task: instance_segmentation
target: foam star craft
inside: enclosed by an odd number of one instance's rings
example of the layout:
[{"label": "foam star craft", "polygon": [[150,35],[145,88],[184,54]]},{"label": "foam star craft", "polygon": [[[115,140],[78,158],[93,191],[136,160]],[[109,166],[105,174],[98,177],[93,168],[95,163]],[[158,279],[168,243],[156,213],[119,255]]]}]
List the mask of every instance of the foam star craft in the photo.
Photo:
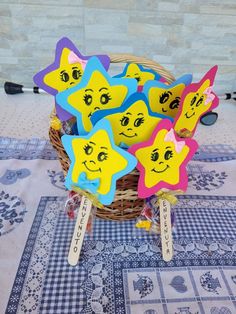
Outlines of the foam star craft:
[{"label": "foam star craft", "polygon": [[[99,111],[95,112],[91,118],[93,125],[98,121],[105,117],[111,124],[113,131],[114,135],[115,143],[120,146],[126,148],[136,143],[145,141],[150,137],[154,129],[159,122],[163,119],[168,117],[164,115],[153,113],[150,109],[146,97],[141,93],[134,93],[118,108],[107,110]],[[172,121],[174,119],[168,118]]]},{"label": "foam star craft", "polygon": [[77,120],[77,126],[79,134],[82,135],[87,133],[93,128],[90,119],[93,113],[98,110],[102,110],[120,107],[124,100],[137,89],[137,83],[135,79],[114,78],[110,77],[100,62],[96,57],[92,57],[88,62],[83,76],[81,82],[75,86],[56,95],[56,102],[64,109],[70,112]]},{"label": "foam star craft", "polygon": [[179,112],[175,118],[174,129],[179,133],[184,132],[187,130],[192,137],[195,132],[198,122],[203,114],[217,107],[219,103],[218,97],[213,93],[212,89],[214,82],[215,76],[218,68],[219,67],[215,66],[210,69],[198,83],[193,83],[186,87],[182,95],[181,100]]},{"label": "foam star craft", "polygon": [[141,91],[143,86],[147,81],[152,80],[157,80],[161,79],[161,75],[154,71],[150,69],[146,69],[141,65],[133,63],[127,63],[122,73],[119,74],[113,77],[119,78],[122,77],[130,78],[134,78],[137,80],[139,88],[138,90]]},{"label": "foam star craft", "polygon": [[98,122],[90,133],[85,136],[74,136],[66,135],[62,136],[62,143],[71,161],[70,167],[65,181],[65,185],[70,191],[74,187],[78,187],[83,190],[88,192],[96,196],[99,202],[105,205],[110,205],[114,198],[116,187],[116,180],[127,174],[135,168],[137,161],[135,157],[119,147],[115,145],[113,137],[112,129],[109,122],[107,120]]},{"label": "foam star craft", "polygon": [[[64,37],[58,41],[56,47],[55,58],[54,62],[47,67],[36,74],[33,79],[36,85],[50,94],[55,96],[58,92],[63,91],[80,82],[87,62],[87,60],[91,58],[91,56],[86,56],[82,55],[76,47],[68,38]],[[67,112],[65,111],[56,104],[56,111],[59,119],[63,121],[68,119],[72,116]],[[104,55],[97,55],[101,63],[102,63],[106,70],[109,68],[110,60],[108,56]]]},{"label": "foam star craft", "polygon": [[192,79],[192,75],[186,74],[171,84],[167,85],[161,82],[154,81],[150,81],[145,84],[143,89],[143,93],[145,94],[149,101],[150,106],[153,112],[155,112],[167,115],[171,117],[175,117],[178,111],[181,97],[183,91],[185,87],[191,83]]},{"label": "foam star craft", "polygon": [[188,181],[186,166],[190,159],[192,158],[198,147],[197,142],[192,139],[181,139],[177,137],[173,129],[173,125],[169,120],[164,119],[156,127],[151,137],[148,141],[136,144],[129,148],[128,152],[132,153],[138,160],[138,164],[137,167],[140,172],[140,175],[138,185],[138,196],[141,198],[145,198],[155,194],[161,189],[176,190],[180,190],[185,191],[187,187]]}]

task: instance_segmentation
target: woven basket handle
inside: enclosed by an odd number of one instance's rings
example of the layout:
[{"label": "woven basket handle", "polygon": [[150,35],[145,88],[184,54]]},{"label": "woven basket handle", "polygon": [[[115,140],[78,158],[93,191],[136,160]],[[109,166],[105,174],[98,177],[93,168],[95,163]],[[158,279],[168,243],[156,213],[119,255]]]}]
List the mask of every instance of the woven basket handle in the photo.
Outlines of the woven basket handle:
[{"label": "woven basket handle", "polygon": [[168,81],[168,83],[173,83],[171,82],[175,81],[175,77],[167,70],[159,64],[158,63],[151,60],[147,59],[143,57],[136,56],[129,54],[111,54],[109,56],[112,64],[113,63],[137,63],[142,65],[153,70],[158,73]]}]

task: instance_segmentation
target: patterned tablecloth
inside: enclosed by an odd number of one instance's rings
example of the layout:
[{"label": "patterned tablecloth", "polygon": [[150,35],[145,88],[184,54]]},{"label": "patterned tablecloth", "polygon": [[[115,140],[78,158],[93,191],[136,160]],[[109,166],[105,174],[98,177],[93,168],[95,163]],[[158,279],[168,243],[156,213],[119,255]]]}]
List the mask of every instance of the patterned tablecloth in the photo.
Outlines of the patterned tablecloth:
[{"label": "patterned tablecloth", "polygon": [[63,176],[54,151],[47,141],[38,139],[26,140],[0,138],[0,283],[0,313],[43,313],[47,314],[68,313],[146,314],[169,313],[192,313],[231,314],[236,313],[236,194],[235,186],[236,178],[236,149],[229,145],[202,145],[188,168],[190,182],[187,193],[179,197],[179,203],[175,206],[176,218],[176,231],[174,235],[174,259],[167,263],[162,260],[159,236],[146,234],[134,228],[134,221],[122,222],[114,222],[96,219],[92,234],[85,239],[80,260],[76,267],[68,266],[67,255],[75,221],[67,219],[64,209],[66,193],[63,186]]}]

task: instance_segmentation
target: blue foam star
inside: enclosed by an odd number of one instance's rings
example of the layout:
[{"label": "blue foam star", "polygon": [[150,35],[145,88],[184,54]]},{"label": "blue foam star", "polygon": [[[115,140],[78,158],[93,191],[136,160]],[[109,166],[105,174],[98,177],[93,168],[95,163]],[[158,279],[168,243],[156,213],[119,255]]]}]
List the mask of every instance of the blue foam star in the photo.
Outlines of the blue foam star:
[{"label": "blue foam star", "polygon": [[92,57],[87,63],[81,82],[74,86],[56,95],[56,102],[64,109],[71,113],[77,120],[77,126],[79,134],[82,135],[86,134],[91,130],[92,126],[90,119],[91,115],[97,110],[102,110],[110,108],[120,107],[124,100],[137,89],[137,83],[135,79],[115,78],[110,77],[100,62],[97,57]]},{"label": "blue foam star", "polygon": [[[128,63],[124,68],[122,73],[119,74],[114,76],[115,78],[128,77],[130,76],[132,79],[132,77],[136,79],[137,80],[139,85],[145,85],[141,83],[143,79],[145,84],[146,79],[147,79],[145,74],[148,73],[154,74],[153,75],[153,80],[159,80],[161,77],[161,75],[153,70],[144,68],[142,65],[133,63]],[[135,67],[134,69],[130,69],[131,67]],[[144,76],[142,79],[142,74],[144,74]],[[130,73],[128,72],[131,71]]]},{"label": "blue foam star", "polygon": [[151,108],[154,112],[163,113],[170,116],[174,118],[178,111],[182,93],[185,87],[191,83],[192,79],[192,74],[186,74],[181,77],[169,85],[163,83],[159,81],[149,81],[144,85],[143,92],[146,96],[148,98],[149,102]]},{"label": "blue foam star", "polygon": [[121,146],[123,148],[127,148],[132,145],[136,143],[141,142],[148,139],[156,126],[162,119],[168,119],[173,122],[173,119],[170,117],[162,114],[154,113],[150,108],[146,97],[143,93],[136,92],[129,97],[121,107],[117,108],[100,111],[94,113],[91,118],[92,123],[94,126],[97,122],[105,117],[106,119],[110,121],[113,131],[116,144]]},{"label": "blue foam star", "polygon": [[70,190],[74,187],[79,187],[95,195],[102,204],[106,205],[110,205],[113,201],[116,189],[116,181],[133,170],[137,164],[137,160],[134,156],[117,146],[114,142],[112,129],[108,120],[102,119],[86,136],[76,136],[66,135],[62,136],[62,143],[71,161],[68,173],[65,182],[65,186]]}]

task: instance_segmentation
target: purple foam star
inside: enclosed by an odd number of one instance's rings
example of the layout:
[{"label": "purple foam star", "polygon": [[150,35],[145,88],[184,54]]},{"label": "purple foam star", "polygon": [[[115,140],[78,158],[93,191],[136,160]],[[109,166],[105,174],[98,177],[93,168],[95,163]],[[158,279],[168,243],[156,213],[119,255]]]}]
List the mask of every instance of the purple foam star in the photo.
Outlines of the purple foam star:
[{"label": "purple foam star", "polygon": [[[64,37],[58,41],[56,46],[55,57],[54,62],[47,67],[36,74],[33,78],[35,84],[39,87],[44,90],[48,93],[55,96],[58,92],[57,90],[45,84],[44,79],[45,75],[53,71],[54,71],[60,67],[60,61],[62,52],[64,48],[67,48],[75,53],[80,59],[84,60],[88,60],[88,59],[93,56],[83,56],[76,47],[68,38]],[[55,102],[57,116],[61,121],[65,121],[71,118],[72,116],[70,113],[66,111],[62,108]],[[110,60],[109,56],[105,55],[96,55],[99,59],[103,65],[106,70],[108,70],[110,64]]]}]

